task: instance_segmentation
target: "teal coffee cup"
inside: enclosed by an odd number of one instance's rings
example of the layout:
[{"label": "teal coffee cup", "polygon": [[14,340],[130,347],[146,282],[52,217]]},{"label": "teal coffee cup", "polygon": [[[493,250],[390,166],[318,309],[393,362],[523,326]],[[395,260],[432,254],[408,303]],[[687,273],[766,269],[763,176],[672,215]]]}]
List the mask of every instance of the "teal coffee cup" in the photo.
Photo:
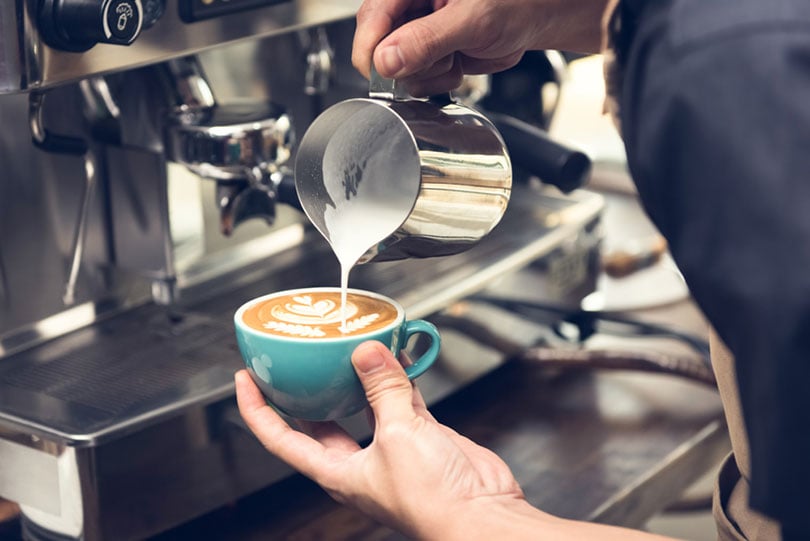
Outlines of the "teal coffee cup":
[{"label": "teal coffee cup", "polygon": [[376,293],[353,289],[348,290],[345,309],[341,303],[341,288],[308,288],[278,292],[250,300],[236,311],[234,321],[239,348],[249,373],[270,404],[286,415],[303,420],[324,421],[348,417],[364,409],[367,403],[364,391],[351,363],[351,354],[360,343],[373,339],[385,344],[396,357],[412,335],[423,333],[429,337],[430,345],[426,352],[404,369],[411,380],[427,370],[437,358],[440,347],[440,336],[435,326],[424,320],[407,320],[403,309],[396,301]]}]

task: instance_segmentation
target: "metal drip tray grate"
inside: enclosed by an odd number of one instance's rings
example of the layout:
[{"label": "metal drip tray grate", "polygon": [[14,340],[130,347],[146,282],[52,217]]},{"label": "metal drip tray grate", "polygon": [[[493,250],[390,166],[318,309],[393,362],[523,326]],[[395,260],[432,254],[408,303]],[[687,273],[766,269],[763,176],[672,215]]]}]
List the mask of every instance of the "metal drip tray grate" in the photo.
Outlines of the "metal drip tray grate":
[{"label": "metal drip tray grate", "polygon": [[[146,307],[157,313],[145,320],[144,313],[123,315],[90,329],[81,330],[65,340],[41,347],[36,359],[20,362],[8,361],[8,368],[0,373],[0,403],[7,402],[3,397],[17,397],[14,404],[2,404],[6,413],[17,413],[22,417],[31,417],[32,412],[39,412],[50,425],[75,440],[98,437],[97,431],[117,425],[122,419],[132,419],[151,411],[159,404],[182,403],[184,398],[209,389],[213,371],[218,381],[224,370],[232,374],[240,365],[230,326],[208,317],[195,314],[185,314],[180,321],[171,322],[154,307]],[[77,348],[66,342],[87,344]]]},{"label": "metal drip tray grate", "polygon": [[205,348],[218,337],[209,335],[202,344],[181,353],[176,351],[173,343],[159,340],[146,346],[132,344],[132,349],[118,353],[119,357],[93,356],[89,353],[77,352],[39,366],[21,367],[2,378],[3,383],[38,392],[69,402],[95,408],[112,415],[125,412],[152,398],[191,380],[196,373],[217,363],[216,360],[202,354]]}]

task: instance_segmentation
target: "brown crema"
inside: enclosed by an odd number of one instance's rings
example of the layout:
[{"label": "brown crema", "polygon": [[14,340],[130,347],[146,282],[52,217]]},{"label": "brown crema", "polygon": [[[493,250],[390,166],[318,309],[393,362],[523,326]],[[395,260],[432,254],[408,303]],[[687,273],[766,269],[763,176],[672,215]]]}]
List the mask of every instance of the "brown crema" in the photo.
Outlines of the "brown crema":
[{"label": "brown crema", "polygon": [[378,330],[389,325],[397,319],[398,311],[394,305],[382,299],[353,293],[348,293],[346,312],[346,327],[342,328],[341,298],[340,290],[335,291],[302,291],[292,294],[279,295],[256,303],[245,310],[242,316],[243,322],[250,328],[270,335],[309,339],[332,338],[360,335]]}]

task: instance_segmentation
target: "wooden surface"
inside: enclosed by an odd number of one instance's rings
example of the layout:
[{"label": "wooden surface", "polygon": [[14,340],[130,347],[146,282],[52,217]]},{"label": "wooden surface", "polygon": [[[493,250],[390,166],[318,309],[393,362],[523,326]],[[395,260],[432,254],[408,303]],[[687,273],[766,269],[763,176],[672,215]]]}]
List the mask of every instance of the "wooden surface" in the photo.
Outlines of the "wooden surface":
[{"label": "wooden surface", "polygon": [[[501,367],[431,409],[440,420],[499,454],[510,466],[532,504],[559,516],[640,527],[649,517],[679,497],[681,491],[717,463],[728,447],[720,402],[715,392],[672,376],[622,373],[577,373],[555,374],[515,362]],[[318,487],[298,475],[245,499],[153,539],[163,541],[186,539],[397,540],[404,537],[378,525],[359,514],[333,502]]]}]

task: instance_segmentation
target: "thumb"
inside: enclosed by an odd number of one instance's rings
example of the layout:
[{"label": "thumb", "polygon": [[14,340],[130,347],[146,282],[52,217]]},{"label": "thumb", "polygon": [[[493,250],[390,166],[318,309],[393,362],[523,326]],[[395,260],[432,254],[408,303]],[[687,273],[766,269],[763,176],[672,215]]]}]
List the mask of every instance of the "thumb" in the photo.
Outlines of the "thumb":
[{"label": "thumb", "polygon": [[454,9],[451,4],[429,14],[412,20],[397,28],[377,45],[373,57],[375,67],[383,77],[399,79],[427,69],[446,57],[479,42],[480,38],[475,35],[476,31],[470,23],[468,10],[464,9]]},{"label": "thumb", "polygon": [[356,348],[352,356],[352,362],[362,384],[378,425],[385,424],[391,421],[407,420],[416,416],[412,403],[413,397],[413,387],[402,367],[391,351],[380,342],[370,341],[361,344]]}]

